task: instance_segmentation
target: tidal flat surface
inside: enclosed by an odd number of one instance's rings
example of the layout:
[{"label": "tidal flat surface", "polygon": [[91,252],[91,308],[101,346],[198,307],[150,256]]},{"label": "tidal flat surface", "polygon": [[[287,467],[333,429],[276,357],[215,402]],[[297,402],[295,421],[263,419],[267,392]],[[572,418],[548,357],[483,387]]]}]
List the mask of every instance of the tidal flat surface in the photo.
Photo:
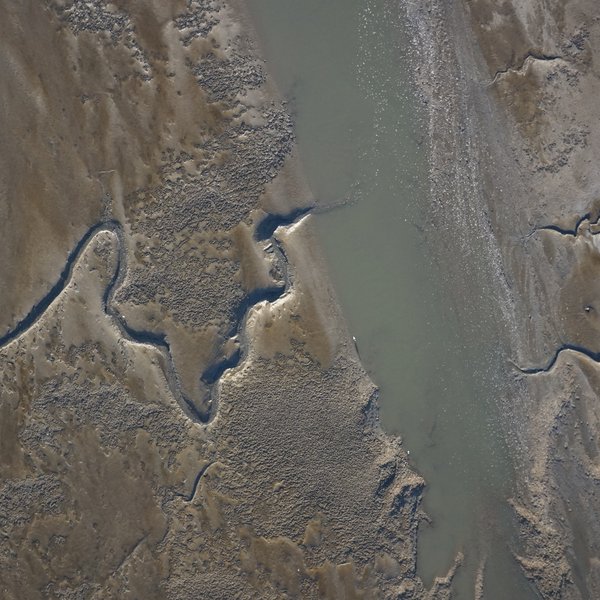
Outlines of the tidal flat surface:
[{"label": "tidal flat surface", "polygon": [[444,242],[431,224],[429,213],[426,125],[411,80],[411,44],[400,4],[383,0],[252,0],[249,4],[272,73],[293,114],[301,156],[309,181],[321,207],[346,205],[319,213],[318,225],[331,274],[352,334],[356,336],[361,360],[380,389],[381,418],[385,430],[401,436],[415,468],[428,481],[423,505],[432,522],[420,528],[418,571],[427,586],[450,569],[458,552],[466,556],[455,580],[454,598],[477,598],[476,587],[484,575],[483,599],[535,598],[514,560],[514,522],[505,500],[511,495],[513,467],[500,412],[505,368],[496,332],[503,326],[490,318],[493,292],[473,284],[473,289],[455,289],[448,265],[465,260],[464,270],[486,268],[467,257],[444,254]]}]

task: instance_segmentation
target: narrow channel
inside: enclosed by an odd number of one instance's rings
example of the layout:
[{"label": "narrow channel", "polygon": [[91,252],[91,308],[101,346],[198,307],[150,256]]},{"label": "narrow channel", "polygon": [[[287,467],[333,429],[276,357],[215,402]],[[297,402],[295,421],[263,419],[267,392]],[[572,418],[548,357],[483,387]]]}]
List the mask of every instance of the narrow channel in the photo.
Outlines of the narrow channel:
[{"label": "narrow channel", "polygon": [[[405,29],[401,3],[384,0],[252,0],[248,2],[271,71],[294,116],[300,153],[309,182],[320,203],[327,205],[349,200],[349,205],[318,216],[318,225],[332,278],[351,331],[357,338],[361,359],[381,392],[381,418],[385,430],[401,436],[415,468],[428,481],[423,505],[432,522],[421,526],[419,536],[418,573],[427,586],[450,569],[458,552],[466,556],[455,581],[453,598],[503,600],[536,598],[514,561],[514,522],[505,500],[511,495],[512,465],[498,408],[503,368],[494,341],[498,324],[490,322],[486,294],[481,288],[453,290],[444,266],[442,243],[428,227],[429,197],[426,132],[410,76],[410,37]],[[484,568],[486,582],[482,596],[476,591],[478,574]],[[463,295],[471,317],[468,324],[458,305]]]}]

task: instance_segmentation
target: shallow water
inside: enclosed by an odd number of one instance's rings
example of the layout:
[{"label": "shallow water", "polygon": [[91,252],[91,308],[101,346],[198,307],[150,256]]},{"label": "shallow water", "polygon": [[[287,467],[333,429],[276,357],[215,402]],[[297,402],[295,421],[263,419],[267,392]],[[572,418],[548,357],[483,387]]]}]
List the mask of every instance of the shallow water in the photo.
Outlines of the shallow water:
[{"label": "shallow water", "polygon": [[427,223],[428,193],[425,132],[411,85],[408,57],[410,45],[398,2],[379,0],[254,0],[247,2],[255,20],[270,67],[295,116],[299,148],[309,181],[322,206],[349,200],[350,205],[319,215],[318,224],[333,280],[352,334],[356,336],[363,363],[381,390],[381,417],[385,430],[401,435],[415,468],[428,482],[423,506],[433,522],[420,528],[418,573],[429,587],[435,576],[446,574],[459,550],[466,556],[455,582],[454,598],[474,599],[477,570],[485,564],[486,585],[483,598],[501,600],[535,598],[512,558],[514,523],[505,501],[511,491],[512,469],[498,410],[503,367],[496,341],[501,324],[494,323],[493,295],[473,280],[473,289],[455,289],[448,265],[464,260],[464,269],[482,269],[461,256],[444,256],[444,243]]}]

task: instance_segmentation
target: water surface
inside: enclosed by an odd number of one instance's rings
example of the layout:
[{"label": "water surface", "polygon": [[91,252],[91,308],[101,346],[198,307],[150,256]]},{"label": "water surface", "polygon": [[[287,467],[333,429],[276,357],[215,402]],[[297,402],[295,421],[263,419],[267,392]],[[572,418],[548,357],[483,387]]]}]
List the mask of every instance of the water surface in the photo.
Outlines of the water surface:
[{"label": "water surface", "polygon": [[473,257],[444,256],[445,240],[430,226],[425,128],[410,76],[410,45],[399,3],[379,0],[252,0],[248,3],[259,31],[271,71],[294,113],[300,152],[311,187],[323,206],[349,199],[350,205],[318,216],[318,224],[332,277],[351,331],[357,338],[361,359],[381,391],[381,417],[385,430],[401,435],[415,468],[428,482],[423,506],[433,521],[420,527],[418,573],[429,587],[435,576],[447,573],[459,551],[466,557],[455,583],[455,599],[474,599],[477,570],[485,565],[486,583],[484,598],[501,600],[535,598],[511,556],[514,525],[505,501],[510,494],[512,478],[511,460],[504,441],[497,407],[504,367],[496,340],[501,324],[494,322],[493,291],[482,289],[480,281],[473,277],[472,288],[457,287],[451,275],[455,268],[481,270],[485,266],[472,264]]}]

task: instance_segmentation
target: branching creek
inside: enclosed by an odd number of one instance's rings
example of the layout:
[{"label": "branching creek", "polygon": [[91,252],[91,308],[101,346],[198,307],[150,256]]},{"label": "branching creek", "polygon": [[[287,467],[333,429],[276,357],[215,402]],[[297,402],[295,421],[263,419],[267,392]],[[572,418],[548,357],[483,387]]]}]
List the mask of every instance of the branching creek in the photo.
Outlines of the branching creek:
[{"label": "branching creek", "polygon": [[495,74],[490,84],[491,85],[495,84],[502,77],[510,73],[519,73],[523,71],[530,61],[552,62],[563,58],[559,55],[549,55],[530,51],[526,54],[518,65],[512,65],[499,70]]},{"label": "branching creek", "polygon": [[[194,422],[205,425],[213,421],[218,409],[218,388],[221,377],[227,370],[237,367],[244,358],[244,343],[240,344],[239,348],[229,357],[219,360],[205,368],[199,378],[208,386],[210,398],[207,411],[200,411],[183,392],[166,334],[132,328],[115,307],[113,299],[127,272],[127,259],[125,235],[122,225],[117,220],[109,219],[100,222],[89,228],[69,254],[57,281],[51,288],[14,327],[0,338],[0,349],[16,340],[36,325],[53,303],[70,284],[75,266],[96,235],[105,232],[112,232],[117,238],[117,260],[113,276],[106,288],[102,298],[104,310],[117,326],[123,338],[135,343],[154,346],[164,358],[166,380],[173,395],[185,415]],[[248,314],[252,307],[262,302],[274,302],[288,292],[291,287],[287,259],[275,235],[276,228],[289,226],[297,222],[313,209],[309,207],[283,215],[267,214],[256,225],[254,238],[256,242],[270,241],[284,276],[284,285],[256,289],[246,294],[235,311],[232,326],[226,337],[235,339],[243,332]],[[210,465],[206,465],[199,473],[193,487],[191,499],[203,474]]]},{"label": "branching creek", "polygon": [[[539,232],[548,231],[556,233],[560,235],[571,237],[576,237],[580,234],[580,230],[587,221],[589,227],[599,226],[600,222],[600,215],[596,220],[592,221],[592,214],[588,212],[577,220],[573,228],[565,228],[553,224],[537,227],[530,232],[527,236],[527,240]],[[599,232],[591,232],[592,235],[596,235]]]},{"label": "branching creek", "polygon": [[[535,375],[549,373],[556,365],[562,354],[568,352],[582,355],[595,362],[600,363],[600,352],[595,352],[581,345],[570,343],[563,343],[557,348],[552,356],[544,366],[530,367],[524,367],[512,362],[513,366],[520,372],[526,375]],[[527,239],[539,233],[547,232],[563,236],[576,238],[582,234],[582,230],[587,223],[587,229],[583,234],[588,233],[592,236],[598,235],[599,231],[592,231],[592,228],[600,225],[600,216],[592,221],[592,214],[589,212],[579,218],[576,222],[573,228],[565,228],[553,224],[537,227],[527,235]]]}]

